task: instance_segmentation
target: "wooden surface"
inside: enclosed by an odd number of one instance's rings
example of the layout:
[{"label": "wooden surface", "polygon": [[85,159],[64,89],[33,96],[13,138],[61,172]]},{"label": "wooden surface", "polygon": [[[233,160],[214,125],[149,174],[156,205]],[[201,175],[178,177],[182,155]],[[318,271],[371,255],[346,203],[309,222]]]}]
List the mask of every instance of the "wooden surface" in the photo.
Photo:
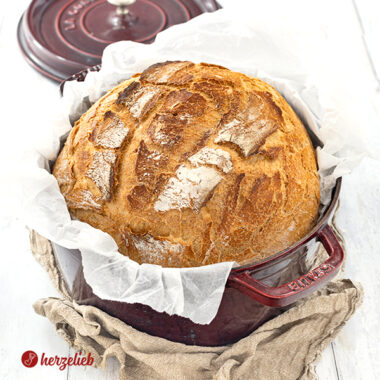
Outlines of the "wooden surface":
[{"label": "wooden surface", "polygon": [[[373,82],[372,91],[364,94],[377,110],[377,130],[375,124],[366,132],[375,148],[372,157],[365,158],[354,172],[344,178],[338,222],[346,240],[347,258],[344,275],[361,282],[365,290],[364,303],[333,343],[324,351],[316,370],[321,380],[380,380],[380,247],[380,137],[380,81],[380,7],[378,2],[371,0],[338,1],[343,11],[336,7],[331,11],[336,13],[337,22],[354,27],[362,41],[361,72],[355,74]],[[28,240],[28,232],[21,222],[9,217],[1,217],[0,222],[0,239],[2,246],[0,273],[1,305],[0,322],[0,379],[36,379],[40,380],[61,379],[89,379],[93,380],[118,379],[118,364],[115,359],[109,359],[107,371],[92,368],[72,367],[60,372],[56,367],[36,367],[28,369],[21,365],[20,357],[25,350],[32,350],[52,356],[73,356],[73,351],[55,331],[49,321],[36,315],[32,308],[33,302],[40,298],[58,295],[50,283],[48,276],[31,255]],[[18,19],[30,1],[20,0],[16,2],[1,2],[0,7],[7,5],[6,12],[0,8],[0,70],[2,77],[0,84],[0,107],[2,118],[2,137],[0,143],[0,162],[9,166],[9,154],[15,141],[21,141],[17,145],[20,150],[33,136],[33,127],[42,108],[51,109],[58,100],[57,85],[47,80],[31,69],[20,56],[15,36]],[[321,0],[321,6],[326,7],[328,3]],[[363,116],[362,122],[368,124],[367,118]],[[24,144],[19,138],[22,133]],[[353,55],[360,53],[353,51]]]}]

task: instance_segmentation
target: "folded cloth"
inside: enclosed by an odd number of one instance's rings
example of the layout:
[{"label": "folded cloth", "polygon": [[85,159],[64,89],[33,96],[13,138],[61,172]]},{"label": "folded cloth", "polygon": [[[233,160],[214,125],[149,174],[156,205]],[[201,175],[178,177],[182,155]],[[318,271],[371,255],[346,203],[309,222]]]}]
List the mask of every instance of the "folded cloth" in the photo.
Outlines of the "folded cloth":
[{"label": "folded cloth", "polygon": [[31,236],[32,250],[37,260],[44,266],[63,298],[47,298],[37,301],[34,305],[35,312],[46,317],[55,325],[57,331],[72,347],[91,353],[95,360],[95,365],[104,368],[108,357],[115,356],[120,362],[120,380],[156,379],[197,380],[206,379],[229,380],[268,380],[318,379],[314,368],[323,349],[332,341],[361,303],[363,294],[361,285],[348,279],[339,279],[330,283],[319,291],[300,301],[293,307],[275,318],[267,322],[245,338],[232,345],[215,347],[189,346],[146,334],[135,329],[119,320],[92,306],[79,305],[71,298],[65,282],[59,270],[52,247],[49,241],[32,231]]}]

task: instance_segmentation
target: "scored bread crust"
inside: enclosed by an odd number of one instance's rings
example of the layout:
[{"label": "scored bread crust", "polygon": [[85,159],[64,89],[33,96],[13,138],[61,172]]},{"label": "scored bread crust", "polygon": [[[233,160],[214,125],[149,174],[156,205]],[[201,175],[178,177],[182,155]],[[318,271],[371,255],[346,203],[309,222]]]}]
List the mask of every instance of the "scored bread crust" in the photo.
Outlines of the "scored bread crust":
[{"label": "scored bread crust", "polygon": [[115,239],[121,253],[140,263],[150,263],[170,267],[191,267],[226,261],[244,262],[261,260],[290,246],[310,231],[317,221],[320,193],[315,153],[306,130],[290,106],[275,89],[263,81],[211,64],[175,61],[156,64],[118,85],[95,103],[75,124],[55,164],[53,171],[72,216],[108,233]]}]

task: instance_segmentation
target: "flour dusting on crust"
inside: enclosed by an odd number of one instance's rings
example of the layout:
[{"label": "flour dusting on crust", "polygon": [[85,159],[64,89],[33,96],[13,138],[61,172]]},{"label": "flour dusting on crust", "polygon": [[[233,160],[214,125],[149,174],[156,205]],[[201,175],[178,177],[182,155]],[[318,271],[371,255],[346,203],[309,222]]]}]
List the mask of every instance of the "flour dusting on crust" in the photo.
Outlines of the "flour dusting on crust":
[{"label": "flour dusting on crust", "polygon": [[279,125],[282,121],[282,115],[280,110],[273,101],[270,94],[265,93],[250,93],[248,97],[247,102],[244,107],[233,116],[229,117],[222,121],[220,129],[217,136],[214,140],[215,143],[221,143],[230,142],[237,145],[241,150],[245,157],[255,153],[264,142],[269,135],[276,131]]},{"label": "flour dusting on crust", "polygon": [[162,90],[160,87],[149,85],[142,86],[140,82],[134,81],[126,88],[118,94],[117,104],[121,104],[126,106],[129,110],[132,115],[137,119],[141,119],[153,108],[161,94]]},{"label": "flour dusting on crust", "polygon": [[158,240],[149,234],[147,234],[142,236],[134,235],[131,236],[133,243],[135,247],[138,251],[141,256],[142,261],[146,263],[156,263],[163,259],[169,259],[169,263],[172,255],[178,260],[178,255],[184,252],[185,247],[180,244],[174,244],[166,240]]},{"label": "flour dusting on crust", "polygon": [[161,72],[158,76],[156,75],[154,79],[159,83],[162,84],[167,82],[173,74],[177,72],[181,67],[178,67],[178,65],[174,66],[174,64],[172,67],[168,66],[166,70],[162,73]]},{"label": "flour dusting on crust", "polygon": [[68,185],[72,180],[71,171],[71,167],[69,167],[69,162],[67,158],[62,158],[60,161],[60,165],[58,169],[56,170],[55,175],[56,178],[59,185],[59,186]]},{"label": "flour dusting on crust", "polygon": [[171,209],[176,209],[191,208],[198,212],[213,190],[221,180],[222,178],[215,169],[205,167],[191,168],[181,165],[176,172],[176,176],[171,178],[155,203],[154,208],[157,211],[167,211]]},{"label": "flour dusting on crust", "polygon": [[167,64],[161,65],[153,66],[144,71],[141,77],[144,80],[155,83],[159,84],[163,84],[169,82],[172,77],[179,71],[184,68],[193,64],[189,62],[168,62]]},{"label": "flour dusting on crust", "polygon": [[155,88],[151,86],[146,86],[148,87],[143,87],[137,92],[133,98],[134,102],[130,107],[130,111],[135,118],[139,118],[145,115],[146,112],[154,105],[158,98],[160,93],[160,88]]},{"label": "flour dusting on crust", "polygon": [[205,147],[199,151],[188,159],[193,165],[198,167],[203,164],[215,165],[225,173],[229,173],[233,168],[230,155],[228,152],[221,149],[216,149]]},{"label": "flour dusting on crust", "polygon": [[99,209],[102,207],[101,206],[94,197],[92,193],[88,190],[79,190],[67,196],[67,202],[69,207],[79,208],[84,209]]},{"label": "flour dusting on crust", "polygon": [[94,145],[97,146],[113,149],[121,147],[123,143],[129,132],[129,128],[125,126],[123,122],[115,115],[110,124],[109,124],[103,128],[98,132],[94,141]]},{"label": "flour dusting on crust", "polygon": [[108,200],[111,195],[111,190],[113,179],[113,168],[115,164],[117,156],[116,152],[110,151],[103,151],[101,152],[95,152],[91,165],[87,172],[87,176],[92,179],[101,192],[103,200]]},{"label": "flour dusting on crust", "polygon": [[214,141],[215,143],[226,142],[231,142],[239,146],[243,153],[246,157],[254,153],[262,145],[265,140],[265,138],[277,129],[275,123],[271,120],[258,120],[247,126],[245,122],[241,122],[235,118],[234,120],[224,126],[224,128],[219,131],[217,136]]}]

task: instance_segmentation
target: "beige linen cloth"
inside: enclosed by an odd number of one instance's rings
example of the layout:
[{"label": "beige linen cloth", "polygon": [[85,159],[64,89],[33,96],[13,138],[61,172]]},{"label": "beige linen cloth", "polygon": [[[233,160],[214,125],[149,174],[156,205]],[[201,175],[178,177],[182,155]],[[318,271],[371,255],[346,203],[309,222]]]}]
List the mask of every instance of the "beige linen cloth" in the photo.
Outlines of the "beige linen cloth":
[{"label": "beige linen cloth", "polygon": [[[269,321],[245,338],[232,345],[216,347],[189,346],[148,335],[129,326],[117,319],[94,307],[78,305],[71,297],[59,270],[50,241],[31,231],[31,248],[36,258],[47,271],[63,298],[47,298],[39,300],[33,306],[37,313],[48,318],[55,326],[57,331],[72,347],[90,352],[95,359],[95,365],[104,367],[108,357],[115,355],[121,364],[120,373],[120,380],[158,379],[193,380],[213,379],[222,380],[270,380],[317,379],[315,365],[324,349],[336,336],[361,303],[363,294],[361,286],[348,279],[337,279],[277,317]],[[324,253],[321,249],[316,256],[322,257]]]}]

